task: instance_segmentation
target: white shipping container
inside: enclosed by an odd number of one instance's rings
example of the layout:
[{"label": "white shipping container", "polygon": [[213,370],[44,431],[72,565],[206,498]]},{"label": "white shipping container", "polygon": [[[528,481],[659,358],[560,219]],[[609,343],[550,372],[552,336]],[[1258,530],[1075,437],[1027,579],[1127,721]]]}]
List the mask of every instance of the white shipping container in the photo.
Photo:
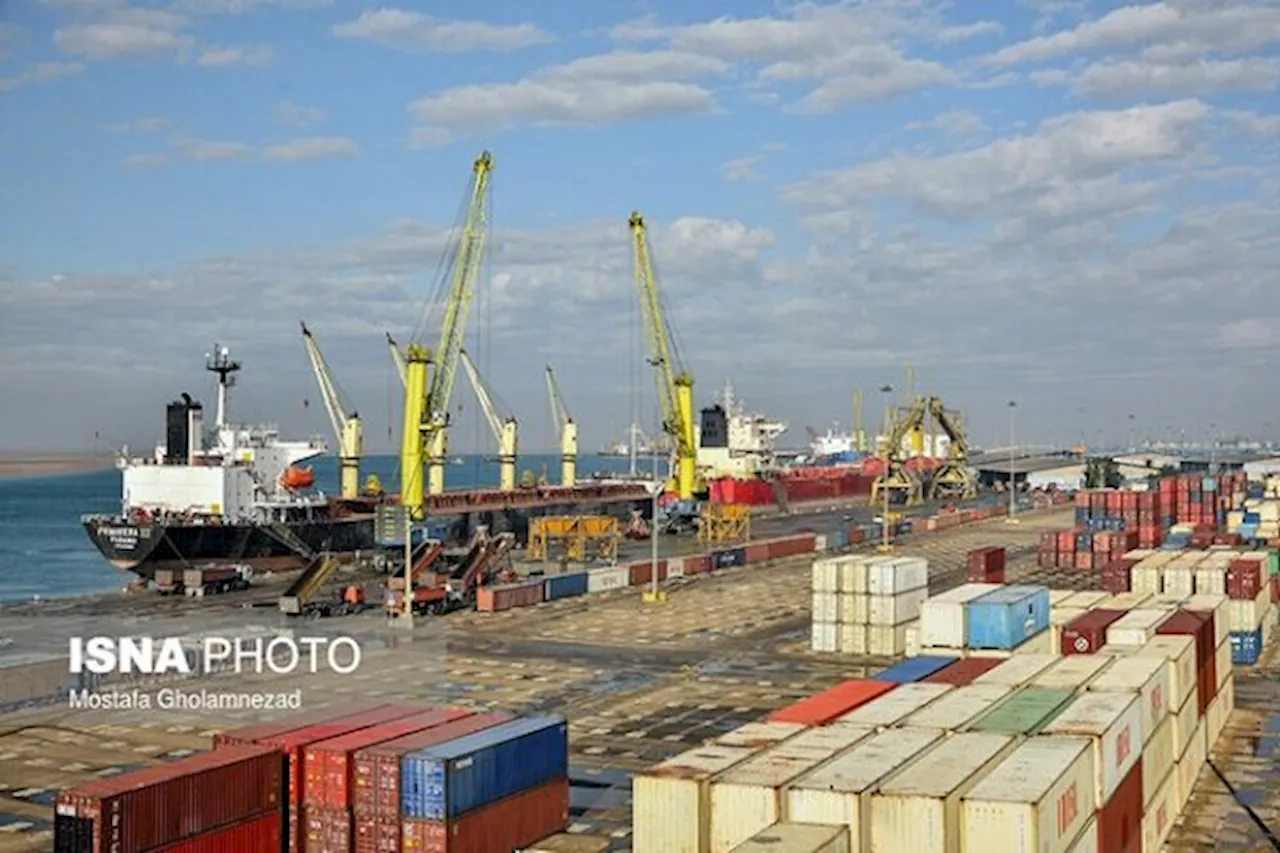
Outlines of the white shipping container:
[{"label": "white shipping container", "polygon": [[1218,681],[1218,690],[1233,675],[1233,666],[1231,656],[1231,646],[1229,638],[1215,649],[1215,675]]},{"label": "white shipping container", "polygon": [[1140,743],[1145,743],[1155,731],[1160,722],[1171,710],[1168,706],[1168,698],[1171,694],[1169,673],[1171,666],[1167,660],[1151,656],[1128,656],[1119,658],[1086,687],[1088,691],[1138,694],[1141,700],[1140,711],[1142,722]]},{"label": "white shipping container", "polygon": [[1251,631],[1256,630],[1261,626],[1270,607],[1270,584],[1264,584],[1253,600],[1229,600],[1227,607],[1229,631]]},{"label": "white shipping container", "polygon": [[1234,679],[1229,679],[1219,689],[1217,696],[1211,701],[1205,711],[1206,731],[1206,752],[1211,753],[1221,737],[1230,715],[1234,709]]},{"label": "white shipping container", "polygon": [[931,597],[924,602],[921,609],[921,647],[964,648],[966,636],[966,604],[1001,587],[997,584],[977,583],[967,583],[939,595]]},{"label": "white shipping container", "polygon": [[962,808],[965,853],[1065,853],[1093,815],[1094,758],[1089,738],[1065,737],[1035,737],[1024,742],[990,774],[964,796]]},{"label": "white shipping container", "polygon": [[1194,577],[1194,593],[1199,594],[1226,595],[1226,565],[1213,565],[1203,565],[1195,570]]},{"label": "white shipping container", "polygon": [[895,626],[867,625],[867,654],[877,656],[901,656],[906,652],[906,623]]},{"label": "white shipping container", "polygon": [[784,822],[780,822],[762,830],[754,836],[733,849],[732,853],[851,853],[847,828]]},{"label": "white shipping container", "polygon": [[1129,592],[1112,595],[1098,603],[1093,609],[1102,609],[1128,611],[1139,608],[1145,601],[1151,598],[1151,594]]},{"label": "white shipping container", "polygon": [[915,657],[921,654],[919,619],[909,622],[905,627],[905,655],[908,657]]},{"label": "white shipping container", "polygon": [[1025,655],[1015,655],[974,679],[974,684],[996,684],[1012,687],[1021,687],[1058,661],[1058,657],[1047,654],[1029,654]]},{"label": "white shipping container", "polygon": [[867,590],[867,566],[870,558],[865,555],[842,558],[839,567],[839,591],[843,594],[852,594],[865,595]]},{"label": "white shipping container", "polygon": [[970,684],[951,691],[901,721],[901,725],[919,728],[934,728],[949,732],[957,731],[1007,697],[1013,688],[1001,685],[981,684]]},{"label": "white shipping container", "polygon": [[916,682],[902,684],[838,718],[841,723],[863,726],[884,727],[892,726],[953,690],[954,686],[949,684]]},{"label": "white shipping container", "polygon": [[814,561],[812,566],[811,583],[811,591],[816,592],[839,592],[840,561],[844,558],[838,557],[824,557]]},{"label": "white shipping container", "polygon": [[1185,601],[1182,608],[1189,610],[1199,610],[1212,612],[1214,617],[1215,642],[1215,648],[1229,638],[1229,630],[1227,622],[1227,611],[1228,601],[1225,592],[1221,594],[1198,594]]},{"label": "white shipping container", "polygon": [[811,627],[811,647],[813,651],[833,653],[839,651],[839,626],[833,622],[822,622],[814,621]]},{"label": "white shipping container", "polygon": [[942,742],[913,763],[889,777],[871,797],[870,826],[870,849],[880,853],[959,853],[961,846],[960,805],[963,795],[984,778],[1013,750],[1018,741],[1014,736],[995,733],[961,733]]},{"label": "white shipping container", "polygon": [[837,593],[816,591],[812,595],[812,618],[813,622],[836,623],[840,621],[841,609],[841,598]]},{"label": "white shipping container", "polygon": [[812,770],[867,735],[869,731],[846,726],[833,733],[809,732],[777,745],[738,764],[713,778],[710,785],[711,853],[727,853],[757,832],[782,819],[780,790],[789,782]]},{"label": "white shipping container", "polygon": [[1109,593],[1097,590],[1085,590],[1074,592],[1069,598],[1061,603],[1060,607],[1081,608],[1086,610],[1093,609],[1099,602],[1111,597]]},{"label": "white shipping container", "polygon": [[630,586],[629,567],[624,566],[620,567],[588,569],[588,593],[597,593],[615,589],[622,589]]},{"label": "white shipping container", "polygon": [[773,746],[807,729],[804,724],[785,722],[750,722],[716,738],[713,742],[718,745],[751,748],[757,750]]},{"label": "white shipping container", "polygon": [[872,595],[886,596],[928,587],[928,562],[924,558],[914,557],[897,557],[871,563],[868,567],[868,575],[867,592]]},{"label": "white shipping container", "polygon": [[1172,616],[1172,611],[1177,610],[1182,604],[1188,596],[1177,595],[1170,593],[1161,593],[1163,594],[1153,596],[1144,603],[1142,609],[1167,610]]},{"label": "white shipping container", "polygon": [[685,558],[680,557],[667,558],[666,575],[667,579],[685,576]]},{"label": "white shipping container", "polygon": [[921,606],[928,596],[928,590],[924,587],[892,595],[869,595],[868,600],[868,611],[867,622],[873,625],[894,626],[913,621],[919,618]]},{"label": "white shipping container", "polygon": [[1029,684],[1038,687],[1080,690],[1096,677],[1113,662],[1110,657],[1095,655],[1072,655],[1059,660],[1034,678]]},{"label": "white shipping container", "polygon": [[633,777],[633,848],[636,853],[708,853],[710,846],[709,782],[712,777],[756,754],[752,748],[707,745],[684,752]]},{"label": "white shipping container", "polygon": [[854,624],[865,625],[868,621],[869,603],[869,597],[865,594],[842,593],[839,597],[840,604],[839,609],[838,621],[844,624]]},{"label": "white shipping container", "polygon": [[1130,611],[1109,626],[1106,633],[1107,644],[1142,647],[1155,635],[1157,627],[1171,615],[1171,611],[1162,609],[1151,609],[1143,608]]},{"label": "white shipping container", "polygon": [[1199,718],[1198,724],[1188,747],[1176,764],[1174,773],[1175,781],[1175,800],[1179,813],[1183,810],[1193,791],[1196,782],[1207,761],[1205,730],[1206,726],[1204,718]]},{"label": "white shipping container", "polygon": [[1061,634],[1062,628],[1088,611],[1083,607],[1068,607],[1051,608],[1049,629],[1050,635],[1050,650],[1053,655],[1061,655]]},{"label": "white shipping container", "polygon": [[1143,748],[1141,761],[1143,782],[1144,806],[1150,804],[1158,791],[1159,784],[1173,768],[1177,758],[1174,727],[1174,717],[1166,716]]},{"label": "white shipping container", "polygon": [[1075,842],[1069,848],[1068,853],[1100,853],[1100,837],[1097,817],[1093,817],[1088,822]]},{"label": "white shipping container", "polygon": [[839,625],[839,651],[846,654],[861,655],[867,655],[867,625],[860,623],[853,624],[843,623]]},{"label": "white shipping container", "polygon": [[1170,773],[1159,784],[1154,796],[1144,810],[1142,821],[1142,851],[1159,851],[1171,832],[1178,810],[1174,792],[1174,775]]},{"label": "white shipping container", "polygon": [[1188,566],[1172,566],[1166,569],[1163,580],[1165,594],[1182,598],[1190,597],[1195,591],[1195,570]]},{"label": "white shipping container", "polygon": [[1156,594],[1162,591],[1162,580],[1164,569],[1161,565],[1139,564],[1131,568],[1131,592],[1136,593]]},{"label": "white shipping container", "polygon": [[849,829],[851,851],[862,853],[869,849],[870,794],[884,778],[912,761],[943,738],[943,732],[935,729],[895,729],[882,732],[863,741],[816,770],[793,782],[785,792],[785,818],[790,821],[844,826]]},{"label": "white shipping container", "polygon": [[828,543],[826,535],[822,534],[815,534],[815,540],[814,551],[826,551],[828,547]]},{"label": "white shipping container", "polygon": [[985,657],[1006,658],[1016,655],[1025,655],[1029,654],[1046,655],[1057,657],[1057,653],[1053,651],[1053,630],[1048,628],[1026,639],[1014,648],[1010,650],[1000,649],[969,649],[969,656],[976,657]]},{"label": "white shipping container", "polygon": [[1170,662],[1169,676],[1170,684],[1170,691],[1167,701],[1170,709],[1179,708],[1189,695],[1195,691],[1197,673],[1195,639],[1190,635],[1157,635],[1138,651],[1135,656],[1151,656],[1163,658]]},{"label": "white shipping container", "polygon": [[1067,599],[1076,594],[1074,590],[1050,588],[1049,592],[1051,608],[1058,606]]},{"label": "white shipping container", "polygon": [[1045,735],[1070,735],[1091,737],[1093,743],[1096,777],[1094,809],[1102,807],[1143,753],[1142,716],[1138,696],[1128,693],[1086,692],[1076,698],[1041,731]]},{"label": "white shipping container", "polygon": [[1173,723],[1175,746],[1175,754],[1179,757],[1187,751],[1194,735],[1202,719],[1199,713],[1197,692],[1193,692],[1176,712],[1169,715]]}]

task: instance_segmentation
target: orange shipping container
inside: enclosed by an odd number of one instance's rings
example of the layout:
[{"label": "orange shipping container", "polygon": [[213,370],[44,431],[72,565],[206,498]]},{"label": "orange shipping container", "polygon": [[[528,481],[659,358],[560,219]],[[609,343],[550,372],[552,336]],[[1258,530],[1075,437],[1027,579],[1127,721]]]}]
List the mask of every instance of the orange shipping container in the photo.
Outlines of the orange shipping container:
[{"label": "orange shipping container", "polygon": [[476,608],[480,612],[499,612],[519,607],[530,606],[542,603],[543,599],[544,582],[540,579],[535,582],[482,587],[478,590]]},{"label": "orange shipping container", "polygon": [[[633,562],[629,566],[629,586],[640,586],[652,583],[652,560],[647,560]],[[658,582],[664,581],[666,577],[667,561],[661,558],[658,562]]]},{"label": "orange shipping container", "polygon": [[855,680],[846,682],[773,712],[768,718],[770,722],[783,722],[796,723],[811,727],[824,725],[888,692],[898,686],[893,683],[870,680]]}]

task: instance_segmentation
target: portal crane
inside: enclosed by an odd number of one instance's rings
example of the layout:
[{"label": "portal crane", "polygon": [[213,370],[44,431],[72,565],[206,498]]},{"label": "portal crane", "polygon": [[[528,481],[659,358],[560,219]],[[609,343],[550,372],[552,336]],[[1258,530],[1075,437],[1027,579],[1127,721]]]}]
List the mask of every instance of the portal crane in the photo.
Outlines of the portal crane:
[{"label": "portal crane", "polygon": [[948,458],[932,474],[929,492],[929,498],[953,497],[964,499],[975,497],[977,493],[976,480],[967,465],[968,453],[967,439],[958,413],[946,409],[941,399],[935,396],[915,397],[911,404],[903,408],[893,424],[883,449],[885,471],[873,482],[871,499],[876,500],[885,488],[898,493],[906,505],[916,505],[923,501],[923,490],[919,479],[906,468],[907,452],[902,448],[908,437],[922,433],[930,417],[949,438]]},{"label": "portal crane", "polygon": [[633,236],[635,281],[639,293],[643,324],[649,351],[649,362],[655,369],[657,393],[663,416],[662,429],[672,440],[675,458],[674,477],[667,487],[690,512],[697,512],[692,503],[699,488],[697,481],[697,460],[693,394],[694,378],[684,364],[676,347],[673,333],[666,316],[660,290],[653,270],[645,220],[639,212],[633,212],[628,221]]},{"label": "portal crane", "polygon": [[553,415],[559,435],[561,458],[561,486],[572,487],[576,485],[576,464],[578,452],[578,429],[565,402],[551,365],[547,365],[545,371],[546,382]]},{"label": "portal crane", "polygon": [[302,337],[319,387],[325,408],[329,416],[338,442],[340,471],[340,491],[343,498],[351,499],[359,496],[359,469],[363,441],[362,426],[358,413],[353,410],[349,412],[343,404],[330,370],[312,334],[304,322],[301,326]]},{"label": "portal crane", "polygon": [[970,499],[977,496],[977,480],[968,465],[969,447],[960,414],[946,409],[939,397],[929,397],[927,401],[930,414],[934,422],[949,439],[946,460],[934,471],[930,486],[930,498],[951,497]]},{"label": "portal crane", "polygon": [[905,466],[907,456],[902,447],[908,436],[923,423],[928,411],[925,399],[915,398],[893,418],[881,449],[884,471],[873,480],[871,496],[873,502],[879,500],[885,490],[896,496],[898,501],[908,506],[919,505],[923,500],[923,490],[920,480]]},{"label": "portal crane", "polygon": [[500,483],[500,490],[506,492],[514,491],[516,487],[516,472],[518,448],[518,422],[514,416],[501,416],[494,401],[493,396],[468,353],[465,349],[459,351],[460,360],[472,387],[482,412],[499,445]]},{"label": "portal crane", "polygon": [[411,343],[405,350],[405,417],[401,456],[402,504],[414,518],[422,518],[425,503],[422,473],[423,456],[427,467],[426,493],[443,494],[446,457],[448,452],[449,406],[487,235],[489,190],[492,158],[486,150],[474,162],[466,216],[455,252],[452,280],[444,300],[444,315],[439,343],[434,353],[417,343]]}]

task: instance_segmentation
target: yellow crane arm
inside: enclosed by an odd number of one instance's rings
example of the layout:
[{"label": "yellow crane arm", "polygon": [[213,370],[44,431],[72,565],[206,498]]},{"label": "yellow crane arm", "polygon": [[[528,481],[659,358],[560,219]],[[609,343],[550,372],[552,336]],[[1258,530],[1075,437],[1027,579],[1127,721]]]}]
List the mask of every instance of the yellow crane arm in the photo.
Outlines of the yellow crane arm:
[{"label": "yellow crane arm", "polygon": [[957,417],[946,410],[941,399],[935,397],[929,399],[929,407],[930,413],[947,436],[949,440],[948,457],[957,461],[965,461],[970,453],[965,432]]},{"label": "yellow crane arm", "polygon": [[337,440],[341,443],[346,423],[350,416],[343,406],[330,370],[312,334],[304,322],[301,326],[303,341],[317,382],[320,389],[322,400],[331,422]]},{"label": "yellow crane arm", "polygon": [[916,430],[922,429],[929,410],[924,399],[916,398],[906,408],[906,415],[895,419],[887,438],[884,451],[885,458],[898,461],[902,460],[903,454],[902,445],[907,436]]},{"label": "yellow crane arm", "polygon": [[386,333],[386,340],[403,387],[407,382],[407,362],[404,352],[400,349],[390,333]]},{"label": "yellow crane arm", "polygon": [[573,423],[573,418],[568,409],[551,365],[547,365],[545,369],[545,375],[548,392],[554,418],[558,429],[562,431],[569,424]]},{"label": "yellow crane arm", "polygon": [[460,240],[452,284],[448,295],[440,341],[436,351],[435,368],[428,391],[428,415],[433,425],[440,426],[448,422],[448,411],[476,282],[480,270],[487,233],[489,179],[492,167],[491,155],[486,151],[474,162],[474,174],[467,215]]},{"label": "yellow crane arm", "polygon": [[493,432],[496,440],[502,442],[503,422],[511,418],[504,418],[500,415],[490,392],[469,355],[465,350],[459,350],[459,358],[469,380],[486,421]]}]

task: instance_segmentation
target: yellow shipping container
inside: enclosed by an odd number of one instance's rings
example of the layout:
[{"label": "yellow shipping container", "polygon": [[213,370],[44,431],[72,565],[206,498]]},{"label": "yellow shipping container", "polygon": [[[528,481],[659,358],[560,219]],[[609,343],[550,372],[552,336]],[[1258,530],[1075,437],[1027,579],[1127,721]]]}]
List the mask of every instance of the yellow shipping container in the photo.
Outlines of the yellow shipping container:
[{"label": "yellow shipping container", "polygon": [[1201,772],[1205,766],[1207,760],[1205,731],[1206,727],[1204,718],[1200,718],[1186,751],[1175,765],[1175,799],[1177,810],[1181,813],[1189,800]]},{"label": "yellow shipping container", "polygon": [[1044,736],[1066,735],[1090,737],[1093,745],[1096,777],[1094,809],[1103,806],[1129,771],[1143,756],[1142,718],[1139,697],[1131,693],[1086,692],[1075,699],[1041,730]]},{"label": "yellow shipping container", "polygon": [[1177,758],[1173,717],[1166,716],[1146,743],[1142,752],[1142,766],[1144,806],[1149,805],[1158,791],[1159,784],[1173,768]]},{"label": "yellow shipping container", "polygon": [[1082,689],[1113,663],[1113,659],[1107,656],[1091,655],[1072,655],[1062,659],[1038,675],[1030,682],[1031,686],[1049,688],[1076,690]]},{"label": "yellow shipping container", "polygon": [[733,849],[731,853],[851,853],[847,828],[809,824],[787,823],[783,822],[768,827]]},{"label": "yellow shipping container", "polygon": [[1154,796],[1146,807],[1142,820],[1143,851],[1159,851],[1169,835],[1178,813],[1177,804],[1174,795],[1174,776],[1170,772],[1158,785]]},{"label": "yellow shipping container", "polygon": [[1135,656],[1149,656],[1162,657],[1170,662],[1170,694],[1167,698],[1167,703],[1171,709],[1180,708],[1184,701],[1196,690],[1197,676],[1195,638],[1189,635],[1158,635],[1146,644]]},{"label": "yellow shipping container", "polygon": [[905,683],[840,717],[840,723],[883,728],[894,725],[955,689],[953,685],[940,683],[917,683]]},{"label": "yellow shipping container", "polygon": [[710,817],[709,782],[715,775],[757,754],[753,748],[708,745],[687,751],[633,777],[633,846],[635,853],[707,853],[710,849]]},{"label": "yellow shipping container", "polygon": [[1167,698],[1171,692],[1169,688],[1169,661],[1151,656],[1128,656],[1116,659],[1114,663],[1087,686],[1087,691],[1133,693],[1140,694],[1142,723],[1141,738],[1143,744],[1154,733],[1161,720],[1168,713]]},{"label": "yellow shipping container", "polygon": [[1059,657],[1049,654],[1028,654],[1026,655],[1015,655],[976,678],[973,683],[978,684],[998,684],[1010,687],[1022,687],[1057,661]]},{"label": "yellow shipping container", "polygon": [[1006,698],[1014,689],[1003,685],[971,684],[950,691],[927,706],[905,718],[900,725],[918,728],[934,728],[949,732],[958,730]]}]

